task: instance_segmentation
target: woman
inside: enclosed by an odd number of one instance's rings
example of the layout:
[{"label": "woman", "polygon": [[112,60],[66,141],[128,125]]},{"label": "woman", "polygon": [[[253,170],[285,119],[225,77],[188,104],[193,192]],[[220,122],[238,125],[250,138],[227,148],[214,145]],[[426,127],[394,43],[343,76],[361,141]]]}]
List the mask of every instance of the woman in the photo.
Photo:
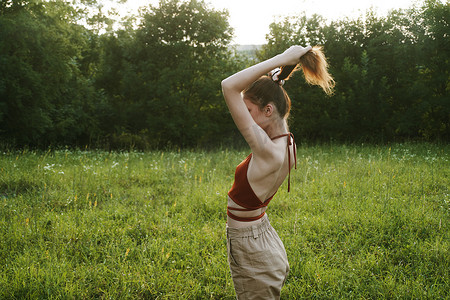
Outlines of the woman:
[{"label": "woman", "polygon": [[[326,60],[320,47],[310,47],[293,46],[283,53],[239,72],[222,81],[222,87],[225,100],[236,125],[251,148],[252,152],[236,169],[234,184],[228,194],[227,221],[227,240],[228,260],[235,289],[238,299],[278,299],[283,285],[289,271],[289,266],[285,249],[275,230],[271,226],[265,211],[268,204],[296,162],[296,147],[291,133],[289,133],[286,120],[290,109],[290,100],[282,85],[299,63],[307,81],[312,84],[320,85],[326,93],[331,94],[334,82],[328,73]],[[291,186],[288,178],[288,192]]]}]

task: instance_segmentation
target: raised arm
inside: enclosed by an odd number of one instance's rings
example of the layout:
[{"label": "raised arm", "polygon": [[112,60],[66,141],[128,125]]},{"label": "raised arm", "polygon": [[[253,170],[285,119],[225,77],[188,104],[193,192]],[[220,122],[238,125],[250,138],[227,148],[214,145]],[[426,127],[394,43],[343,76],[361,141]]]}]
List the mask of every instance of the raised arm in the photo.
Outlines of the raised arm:
[{"label": "raised arm", "polygon": [[237,73],[227,78],[222,81],[222,88],[225,100],[235,123],[241,133],[251,148],[253,152],[264,152],[266,148],[265,143],[270,140],[264,130],[256,124],[248,110],[246,105],[243,100],[242,91],[263,75],[278,67],[288,65],[297,65],[304,54],[311,50],[311,47],[292,46],[284,52],[267,60],[252,66]]}]

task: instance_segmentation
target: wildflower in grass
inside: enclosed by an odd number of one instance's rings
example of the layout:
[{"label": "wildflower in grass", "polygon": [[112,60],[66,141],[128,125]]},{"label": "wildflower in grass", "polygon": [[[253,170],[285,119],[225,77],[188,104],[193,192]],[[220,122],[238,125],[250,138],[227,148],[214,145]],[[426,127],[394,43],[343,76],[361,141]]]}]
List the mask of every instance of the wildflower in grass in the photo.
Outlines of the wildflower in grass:
[{"label": "wildflower in grass", "polygon": [[[234,174],[230,171],[233,164],[244,152],[224,149],[210,154],[211,162],[207,164],[200,154],[165,152],[165,161],[157,162],[162,152],[147,152],[142,163],[130,153],[131,174],[121,174],[124,160],[118,160],[120,165],[111,170],[112,161],[120,155],[114,152],[91,153],[79,163],[80,151],[67,152],[67,160],[64,164],[64,152],[44,160],[40,152],[30,152],[25,156],[19,154],[20,163],[15,161],[15,153],[0,159],[0,216],[0,232],[10,233],[2,239],[4,251],[3,298],[12,298],[20,285],[17,279],[25,278],[29,293],[40,294],[42,282],[26,280],[40,275],[63,279],[65,284],[52,286],[50,292],[60,299],[71,290],[76,292],[82,282],[89,282],[92,272],[103,278],[99,283],[102,289],[85,289],[86,298],[98,298],[100,293],[120,297],[122,290],[104,283],[114,281],[122,272],[130,281],[129,298],[153,297],[149,290],[158,290],[161,294],[170,295],[175,289],[183,298],[232,298],[233,283],[225,268],[224,221],[225,214],[209,208],[221,203]],[[413,144],[409,153],[418,153],[417,157],[402,161],[403,149],[393,145],[389,164],[386,153],[371,145],[362,149],[352,145],[347,155],[344,146],[334,145],[328,157],[317,147],[300,148],[301,167],[310,168],[307,179],[318,184],[303,184],[304,173],[294,173],[293,178],[301,187],[272,211],[272,218],[280,228],[292,261],[292,276],[285,289],[286,298],[306,298],[314,293],[332,298],[363,298],[373,292],[397,298],[416,298],[443,299],[446,295],[448,213],[450,202],[448,176],[450,153],[448,146],[428,153],[425,146],[435,149],[433,145]],[[95,208],[95,200],[106,200],[100,210],[90,210],[86,202],[87,190],[98,192],[88,196]],[[183,170],[184,163],[177,163],[181,155],[190,155],[192,179]],[[341,189],[344,194],[337,194],[336,188],[344,177],[352,181],[352,189]],[[194,174],[203,176],[203,166],[208,177],[201,185],[194,181]],[[320,163],[307,165],[305,159],[311,153]],[[122,189],[122,182],[137,179],[131,189]],[[42,168],[48,163],[54,163],[55,176]],[[190,204],[193,210],[181,216],[181,210]],[[136,244],[136,253],[127,252],[126,246]],[[178,189],[189,185],[193,187],[183,194]],[[143,266],[135,268],[127,265],[138,261]],[[201,285],[205,288],[182,289],[186,286]],[[128,228],[141,227],[138,231],[127,234]],[[90,174],[88,186],[82,178],[85,174]],[[114,198],[112,190],[120,191],[121,197]],[[119,248],[119,261],[113,261],[114,255]],[[83,173],[83,163],[93,168]],[[204,195],[209,205],[199,205]],[[207,277],[193,278],[200,272],[206,273]],[[72,270],[67,274],[67,266],[73,262]],[[123,262],[119,271],[113,264]],[[362,152],[362,161],[358,160],[358,151]],[[314,165],[319,166],[320,174],[313,169]],[[400,274],[402,280],[395,280],[395,274]],[[67,175],[56,175],[60,170],[64,171]],[[342,276],[349,280],[342,285]],[[214,295],[205,295],[208,288]],[[353,162],[346,161],[351,153]],[[25,254],[22,250],[25,242],[27,249]],[[160,252],[164,245],[169,251]],[[99,177],[92,177],[96,169]],[[210,167],[217,165],[216,173]],[[170,173],[171,166],[178,170]],[[383,176],[376,175],[380,168]],[[78,192],[82,203],[78,205]]]},{"label": "wildflower in grass", "polygon": [[49,171],[53,170],[51,169],[56,165],[54,164],[53,164],[49,165],[51,164],[45,164],[47,165],[43,167],[44,169],[44,170]]},{"label": "wildflower in grass", "polygon": [[127,257],[130,251],[130,248],[127,248],[125,255],[125,259]]}]

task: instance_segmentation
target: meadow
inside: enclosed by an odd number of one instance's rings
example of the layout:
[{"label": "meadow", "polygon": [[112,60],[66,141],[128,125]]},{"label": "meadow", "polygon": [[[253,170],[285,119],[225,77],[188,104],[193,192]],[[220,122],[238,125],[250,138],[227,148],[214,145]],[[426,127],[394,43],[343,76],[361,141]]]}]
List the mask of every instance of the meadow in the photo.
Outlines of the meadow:
[{"label": "meadow", "polygon": [[[234,299],[234,290],[227,263],[225,233],[226,211],[226,194],[233,181],[235,167],[248,154],[248,150],[232,150],[221,149],[212,151],[194,150],[109,152],[97,150],[2,151],[0,155],[0,299]],[[278,232],[286,247],[291,269],[287,282],[282,291],[282,299],[448,299],[450,295],[449,215],[450,211],[450,146],[424,143],[385,145],[298,145],[298,168],[291,173],[291,192],[283,185],[272,201],[267,212],[273,226]]]}]

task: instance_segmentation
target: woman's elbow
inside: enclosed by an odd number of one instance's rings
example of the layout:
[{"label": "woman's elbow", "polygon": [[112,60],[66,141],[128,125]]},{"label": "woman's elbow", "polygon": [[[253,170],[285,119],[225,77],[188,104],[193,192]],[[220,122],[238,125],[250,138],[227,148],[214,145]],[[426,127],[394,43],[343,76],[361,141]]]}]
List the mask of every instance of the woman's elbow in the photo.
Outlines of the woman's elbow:
[{"label": "woman's elbow", "polygon": [[230,83],[228,79],[228,78],[224,79],[223,79],[221,83],[222,90],[225,90],[230,88]]},{"label": "woman's elbow", "polygon": [[222,90],[223,93],[225,97],[235,95],[235,94],[239,95],[242,91],[243,90],[239,87],[234,79],[230,77],[227,78],[222,80],[221,84]]}]

